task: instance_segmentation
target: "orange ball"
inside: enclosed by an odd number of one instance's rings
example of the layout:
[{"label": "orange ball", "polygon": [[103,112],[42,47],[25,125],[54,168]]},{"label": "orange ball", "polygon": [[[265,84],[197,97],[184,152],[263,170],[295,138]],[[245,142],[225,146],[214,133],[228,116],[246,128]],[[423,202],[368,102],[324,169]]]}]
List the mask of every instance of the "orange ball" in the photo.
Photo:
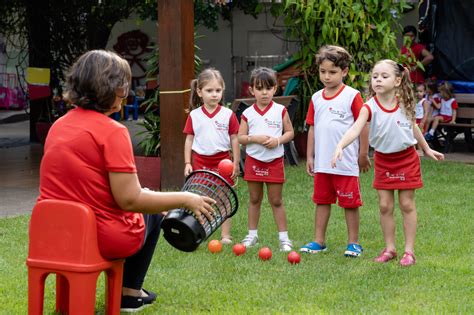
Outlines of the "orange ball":
[{"label": "orange ball", "polygon": [[218,240],[211,240],[208,244],[208,248],[211,253],[218,253],[222,251],[222,243]]}]

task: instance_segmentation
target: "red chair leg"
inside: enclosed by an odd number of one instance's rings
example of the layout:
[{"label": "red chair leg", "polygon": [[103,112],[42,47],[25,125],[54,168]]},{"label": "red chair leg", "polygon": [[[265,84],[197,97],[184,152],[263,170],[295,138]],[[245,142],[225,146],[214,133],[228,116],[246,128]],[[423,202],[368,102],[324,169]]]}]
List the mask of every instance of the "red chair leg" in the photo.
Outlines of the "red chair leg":
[{"label": "red chair leg", "polygon": [[62,275],[58,273],[56,275],[56,312],[61,313],[65,313],[68,311],[69,307],[69,284],[67,278]]},{"label": "red chair leg", "polygon": [[68,273],[67,277],[69,280],[70,287],[69,298],[69,315],[82,315],[95,314],[96,289],[96,285],[97,281],[100,271],[99,272],[83,273]]},{"label": "red chair leg", "polygon": [[105,304],[107,314],[111,315],[120,313],[120,309],[122,292],[122,287],[123,265],[123,261],[118,261],[114,263],[113,267],[106,271],[107,278],[106,285],[106,296],[105,294],[106,306]]},{"label": "red chair leg", "polygon": [[43,315],[44,291],[44,284],[47,273],[45,270],[33,268],[28,268],[28,315]]}]

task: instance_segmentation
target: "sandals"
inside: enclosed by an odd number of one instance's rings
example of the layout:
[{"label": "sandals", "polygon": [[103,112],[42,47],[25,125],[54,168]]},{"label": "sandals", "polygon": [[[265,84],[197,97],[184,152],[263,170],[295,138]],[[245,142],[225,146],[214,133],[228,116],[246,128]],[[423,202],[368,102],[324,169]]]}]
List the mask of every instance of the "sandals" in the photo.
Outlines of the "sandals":
[{"label": "sandals", "polygon": [[403,256],[401,260],[400,261],[400,265],[404,267],[407,267],[415,264],[416,263],[416,259],[413,252],[409,251],[406,251]]},{"label": "sandals", "polygon": [[385,263],[396,258],[397,256],[397,254],[395,250],[389,250],[386,248],[385,247],[378,257],[375,258],[374,261],[380,263]]}]

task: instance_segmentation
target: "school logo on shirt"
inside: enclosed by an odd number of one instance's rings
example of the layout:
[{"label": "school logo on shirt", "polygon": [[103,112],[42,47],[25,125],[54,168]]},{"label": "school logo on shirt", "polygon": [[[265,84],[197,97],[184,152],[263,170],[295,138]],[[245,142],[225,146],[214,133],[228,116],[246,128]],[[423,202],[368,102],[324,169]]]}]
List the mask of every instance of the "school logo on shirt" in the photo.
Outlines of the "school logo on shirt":
[{"label": "school logo on shirt", "polygon": [[269,175],[269,168],[260,168],[254,165],[253,167],[252,165],[252,170],[253,170],[255,175],[258,176],[264,177]]},{"label": "school logo on shirt", "polygon": [[228,124],[224,123],[221,123],[217,121],[214,121],[215,127],[216,125],[216,130],[227,131],[228,129]]},{"label": "school logo on shirt", "polygon": [[338,197],[342,197],[350,199],[353,199],[353,192],[344,192],[337,190],[337,192],[336,192],[338,196]]},{"label": "school logo on shirt", "polygon": [[386,177],[392,180],[396,180],[398,179],[400,181],[405,181],[405,174],[403,173],[394,173],[386,172]]},{"label": "school logo on shirt", "polygon": [[279,121],[273,121],[266,118],[264,119],[266,120],[264,120],[268,127],[268,128],[272,128],[277,129],[281,128],[281,122]]},{"label": "school logo on shirt", "polygon": [[329,111],[331,114],[339,116],[339,118],[343,119],[345,117],[346,113],[344,110],[338,110],[334,109],[331,107],[329,107]]},{"label": "school logo on shirt", "polygon": [[410,128],[412,127],[410,122],[402,122],[398,120],[397,123],[398,126],[402,128]]}]

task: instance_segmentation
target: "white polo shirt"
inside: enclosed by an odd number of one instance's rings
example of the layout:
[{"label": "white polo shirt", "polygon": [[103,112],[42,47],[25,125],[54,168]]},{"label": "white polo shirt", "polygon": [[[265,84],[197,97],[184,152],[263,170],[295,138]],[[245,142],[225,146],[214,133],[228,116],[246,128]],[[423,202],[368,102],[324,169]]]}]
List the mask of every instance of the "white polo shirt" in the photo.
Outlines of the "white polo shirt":
[{"label": "white polo shirt", "polygon": [[377,151],[383,153],[393,153],[402,151],[411,146],[415,145],[417,143],[413,133],[413,122],[409,121],[402,109],[398,105],[392,109],[386,109],[378,100],[376,96],[374,96],[364,105],[369,111],[370,130],[369,133],[369,144]]},{"label": "white polo shirt", "polygon": [[[248,136],[257,135],[265,135],[276,138],[280,137],[283,133],[283,118],[286,112],[286,108],[282,105],[272,101],[263,111],[258,108],[256,104],[254,104],[246,109],[242,114],[241,118],[248,123]],[[282,144],[275,148],[269,149],[262,145],[254,143],[246,144],[246,154],[250,155],[253,158],[263,162],[270,162],[283,156],[284,152],[284,148]]]},{"label": "white polo shirt", "polygon": [[338,143],[346,132],[353,124],[357,118],[363,105],[363,100],[359,91],[344,84],[339,91],[333,96],[329,98],[325,96],[324,89],[317,92],[313,95],[309,106],[306,121],[307,125],[314,125],[314,167],[313,172],[351,176],[359,176],[358,155],[359,157],[359,141],[357,140],[346,147],[343,152],[343,159],[337,163],[337,168],[332,168],[331,163],[333,153]]},{"label": "white polo shirt", "polygon": [[187,119],[183,133],[194,135],[192,150],[197,153],[203,155],[213,155],[222,152],[228,152],[231,148],[230,135],[238,133],[239,125],[238,121],[234,113],[230,109],[220,106],[218,106],[214,112],[210,113],[206,110],[204,106],[192,110]]},{"label": "white polo shirt", "polygon": [[453,109],[457,109],[458,107],[458,105],[455,99],[453,98],[446,100],[442,98],[441,100],[441,104],[440,111],[439,110],[440,115],[451,116],[453,115]]}]

